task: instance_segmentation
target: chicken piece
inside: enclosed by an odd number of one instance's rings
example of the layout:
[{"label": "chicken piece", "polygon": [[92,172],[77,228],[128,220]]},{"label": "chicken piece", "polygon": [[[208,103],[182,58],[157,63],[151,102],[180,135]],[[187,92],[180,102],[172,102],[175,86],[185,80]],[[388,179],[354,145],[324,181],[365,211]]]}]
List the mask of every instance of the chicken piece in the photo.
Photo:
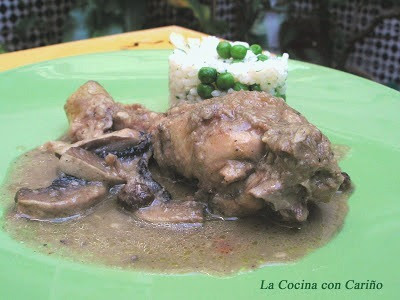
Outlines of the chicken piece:
[{"label": "chicken piece", "polygon": [[163,117],[163,114],[158,113],[150,111],[141,105],[137,104],[126,105],[118,104],[118,110],[113,115],[113,130],[120,130],[125,128],[129,128],[148,132],[152,131],[152,128],[157,124],[159,119]]},{"label": "chicken piece", "polygon": [[130,128],[140,131],[149,131],[150,127],[156,124],[161,115],[150,111],[138,104],[126,105],[116,103],[103,87],[95,81],[88,81],[69,97],[64,107],[67,116],[70,124],[68,135],[72,142],[80,141],[86,139],[96,138],[112,130],[118,130],[126,128]]},{"label": "chicken piece", "polygon": [[[160,167],[169,169],[187,178],[198,181],[199,195],[208,195],[211,207],[227,216],[243,216],[257,213],[267,207],[271,208],[288,220],[303,221],[308,217],[307,201],[328,201],[339,188],[344,180],[333,154],[329,140],[313,125],[281,99],[264,93],[242,91],[229,94],[223,97],[210,99],[197,103],[184,103],[172,108],[165,115],[151,112],[139,105],[122,105],[114,102],[108,94],[95,82],[88,82],[77,91],[68,101],[66,109],[71,125],[70,135],[73,140],[87,139],[115,129],[130,128],[147,132],[151,137],[154,148],[154,156]],[[122,173],[139,174],[131,177],[141,179],[129,182],[120,193],[120,201],[134,208],[136,203],[149,203],[152,197],[141,184],[152,187],[151,193],[158,193],[160,199],[167,199],[168,193],[151,179],[151,175],[147,168],[136,168],[141,164],[146,166],[150,154],[146,157],[131,157],[125,161]],[[58,144],[48,146],[59,151],[65,151],[65,146]],[[144,170],[146,176],[140,175],[138,170]],[[109,161],[116,160],[110,155]],[[96,109],[101,109],[101,113],[96,113]],[[89,91],[100,91],[96,94]],[[153,202],[159,197],[155,195]]]},{"label": "chicken piece", "polygon": [[112,98],[103,87],[93,81],[89,81],[78,89],[67,101],[64,108],[70,124],[70,128],[68,134],[72,141],[76,141],[100,136],[111,129],[113,122],[112,117],[116,109],[115,104]]},{"label": "chicken piece", "polygon": [[210,202],[215,209],[228,216],[240,216],[253,214],[268,206],[280,213],[286,220],[304,221],[308,216],[307,201],[328,201],[338,189],[343,181],[343,177],[332,152],[330,142],[319,130],[296,111],[288,106],[282,99],[273,97],[265,93],[240,91],[220,98],[215,98],[192,104],[185,103],[170,109],[153,131],[154,155],[160,167],[171,169],[187,178],[198,180],[199,188],[210,195]]}]

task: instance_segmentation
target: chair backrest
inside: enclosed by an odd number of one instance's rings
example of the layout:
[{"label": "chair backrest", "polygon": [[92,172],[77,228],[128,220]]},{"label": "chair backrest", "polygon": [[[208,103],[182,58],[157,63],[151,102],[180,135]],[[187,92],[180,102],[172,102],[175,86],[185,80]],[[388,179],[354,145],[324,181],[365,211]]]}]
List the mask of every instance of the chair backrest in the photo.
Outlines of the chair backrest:
[{"label": "chair backrest", "polygon": [[[362,1],[343,1],[333,4],[329,12],[330,18],[330,24],[335,31],[337,36],[341,36],[342,40],[337,39],[333,40],[333,66],[335,67],[339,65],[349,71],[361,74],[374,80],[386,84],[396,84],[400,87],[400,3],[396,5],[395,1],[384,1],[364,0]],[[320,1],[310,0],[294,0],[292,17],[297,18],[306,17],[310,17],[318,11]]]},{"label": "chair backrest", "polygon": [[[74,0],[30,0],[18,1],[2,0],[0,3],[0,43],[6,46],[8,51],[14,51],[61,42],[62,38],[62,33],[64,22],[68,14]],[[19,27],[24,28],[21,33]]]}]

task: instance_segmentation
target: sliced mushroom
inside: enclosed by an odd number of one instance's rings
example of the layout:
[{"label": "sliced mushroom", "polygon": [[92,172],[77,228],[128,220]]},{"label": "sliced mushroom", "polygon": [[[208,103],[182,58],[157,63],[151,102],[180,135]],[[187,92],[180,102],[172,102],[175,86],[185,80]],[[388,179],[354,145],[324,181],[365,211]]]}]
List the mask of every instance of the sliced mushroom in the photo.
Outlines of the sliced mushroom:
[{"label": "sliced mushroom", "polygon": [[111,133],[105,134],[96,138],[88,139],[80,141],[74,144],[75,147],[81,147],[88,150],[92,151],[96,151],[99,153],[106,153],[122,151],[127,148],[135,147],[144,141],[147,141],[148,135],[142,132],[135,130],[126,128],[118,131],[115,131]]},{"label": "sliced mushroom", "polygon": [[149,160],[152,154],[152,149],[150,135],[145,133],[130,129],[125,129],[114,132],[93,138],[80,141],[73,144],[69,144],[62,142],[50,142],[41,147],[46,151],[52,151],[60,158],[59,165],[60,171],[66,174],[89,181],[98,181],[106,183],[109,186],[126,183],[120,190],[118,197],[119,202],[126,208],[130,210],[135,209],[153,204],[168,202],[171,198],[169,193],[157,182],[152,177],[148,167]]},{"label": "sliced mushroom", "polygon": [[105,184],[100,182],[90,182],[70,176],[62,176],[54,181],[49,187],[37,189],[22,188],[16,193],[15,200],[17,204],[17,211],[25,217],[38,220],[50,220],[67,218],[79,215],[83,211],[97,204],[107,193],[107,188]]},{"label": "sliced mushroom", "polygon": [[119,160],[117,166],[120,176],[127,180],[127,184],[123,187],[118,195],[119,202],[127,209],[135,209],[149,205],[151,203],[162,203],[170,201],[171,197],[168,191],[164,187],[154,180],[148,168],[148,164],[151,152],[151,148],[148,151],[140,156],[129,156]]},{"label": "sliced mushroom", "polygon": [[117,171],[114,166],[107,165],[106,161],[95,154],[82,148],[74,147],[67,150],[61,157],[59,162],[59,166],[60,170],[66,174],[74,176],[83,179],[91,181],[100,181],[107,182],[113,185],[118,184],[125,183],[126,181],[118,175]]},{"label": "sliced mushroom", "polygon": [[147,206],[151,204],[155,198],[155,196],[148,186],[146,184],[138,182],[135,180],[131,180],[122,188],[118,195],[118,199],[121,204],[126,208],[130,210],[133,209],[137,209],[141,207]]},{"label": "sliced mushroom", "polygon": [[204,207],[201,203],[194,201],[180,201],[172,202],[165,203],[160,203],[156,205],[151,206],[139,209],[134,213],[137,217],[148,222],[155,223],[200,223],[204,222]]},{"label": "sliced mushroom", "polygon": [[51,141],[46,143],[41,147],[43,151],[47,151],[55,153],[55,155],[60,156],[65,153],[69,149],[75,147],[79,147],[91,151],[95,151],[104,155],[104,153],[117,152],[122,151],[127,148],[131,148],[137,145],[140,150],[140,144],[148,139],[148,135],[142,132],[135,130],[126,128],[118,131],[116,131],[93,138],[87,139],[82,140],[72,144],[61,141]]}]

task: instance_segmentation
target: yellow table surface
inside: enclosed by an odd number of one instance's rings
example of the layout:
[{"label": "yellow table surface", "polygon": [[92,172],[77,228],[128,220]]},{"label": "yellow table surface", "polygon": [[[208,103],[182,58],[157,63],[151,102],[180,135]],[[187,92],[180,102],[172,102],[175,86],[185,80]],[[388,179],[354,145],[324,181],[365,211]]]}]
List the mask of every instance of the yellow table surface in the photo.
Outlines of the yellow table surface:
[{"label": "yellow table surface", "polygon": [[30,49],[8,53],[0,54],[0,71],[4,71],[13,68],[42,61],[82,54],[122,50],[149,49],[171,49],[172,47],[169,41],[169,36],[171,32],[176,32],[188,37],[200,37],[206,34],[177,26],[166,26],[157,28],[137,31],[77,41]]}]

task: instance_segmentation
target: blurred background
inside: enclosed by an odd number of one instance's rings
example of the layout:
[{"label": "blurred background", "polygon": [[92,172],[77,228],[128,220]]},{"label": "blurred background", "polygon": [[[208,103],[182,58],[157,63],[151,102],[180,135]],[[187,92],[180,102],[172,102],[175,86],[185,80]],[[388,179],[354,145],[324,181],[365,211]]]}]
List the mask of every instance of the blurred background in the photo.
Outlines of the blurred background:
[{"label": "blurred background", "polygon": [[276,53],[288,52],[291,58],[324,65],[362,76],[400,90],[400,0],[319,0],[146,0],[0,0],[0,52],[7,52],[69,41],[167,25],[178,25],[233,40],[242,40],[258,44]]}]

